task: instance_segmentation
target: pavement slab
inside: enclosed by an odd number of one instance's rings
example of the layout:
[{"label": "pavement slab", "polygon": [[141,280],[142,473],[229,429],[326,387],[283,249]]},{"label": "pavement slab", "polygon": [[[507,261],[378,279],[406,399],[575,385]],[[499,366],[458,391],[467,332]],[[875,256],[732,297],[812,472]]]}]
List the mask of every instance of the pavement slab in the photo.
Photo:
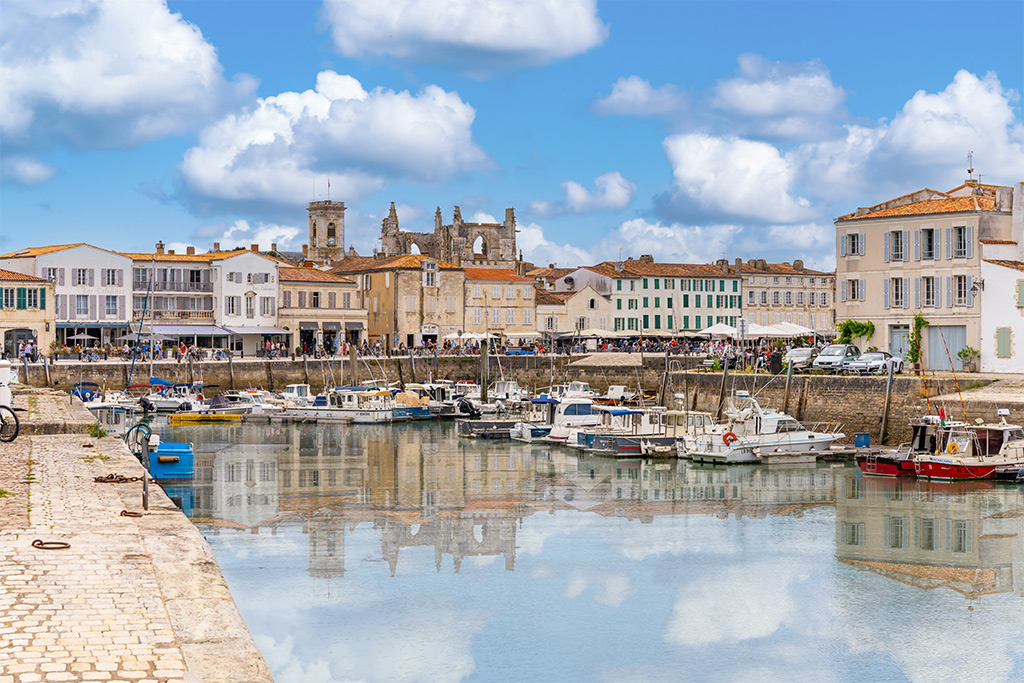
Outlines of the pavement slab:
[{"label": "pavement slab", "polygon": [[[162,683],[181,681],[214,683],[269,682],[272,678],[237,610],[206,540],[155,483],[150,485],[150,510],[142,511],[142,481],[123,484],[96,483],[93,478],[113,474],[140,478],[146,472],[118,438],[72,434],[21,437],[0,448],[0,525],[0,681],[150,680]],[[36,549],[32,544],[36,540],[70,543],[64,550]],[[37,409],[36,420],[55,416],[56,408]],[[80,419],[70,411],[57,417],[66,423]],[[122,509],[144,513],[141,518],[121,517]]]}]

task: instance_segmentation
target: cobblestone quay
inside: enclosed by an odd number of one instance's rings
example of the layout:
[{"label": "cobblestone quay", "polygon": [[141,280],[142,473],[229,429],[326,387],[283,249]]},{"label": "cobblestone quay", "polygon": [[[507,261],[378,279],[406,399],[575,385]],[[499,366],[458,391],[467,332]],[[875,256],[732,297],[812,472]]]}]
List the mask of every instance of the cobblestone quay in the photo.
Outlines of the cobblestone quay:
[{"label": "cobblestone quay", "polygon": [[[156,484],[150,487],[150,511],[142,512],[142,481],[118,484],[98,483],[93,479],[111,474],[140,478],[145,471],[117,437],[97,439],[82,433],[22,436],[0,448],[0,683],[40,681],[265,682],[273,679],[243,623],[206,541]],[[88,421],[80,406],[68,407],[66,394],[34,394],[32,409],[20,413],[43,433],[47,424],[69,425]],[[50,550],[32,547],[35,540],[68,542],[68,549]],[[121,515],[124,510],[144,513],[138,518]],[[17,396],[16,405],[25,407],[27,396]]]}]

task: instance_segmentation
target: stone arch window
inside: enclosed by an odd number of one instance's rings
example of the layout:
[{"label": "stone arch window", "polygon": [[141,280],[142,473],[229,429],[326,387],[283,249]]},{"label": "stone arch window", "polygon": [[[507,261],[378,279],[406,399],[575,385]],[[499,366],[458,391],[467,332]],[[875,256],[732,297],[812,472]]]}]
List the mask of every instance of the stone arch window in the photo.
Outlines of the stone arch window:
[{"label": "stone arch window", "polygon": [[422,253],[418,244],[414,242],[410,244],[409,253],[414,255],[418,255]]},{"label": "stone arch window", "polygon": [[472,247],[473,254],[479,254],[485,257],[487,256],[487,246],[485,241],[482,235],[478,235],[475,239],[473,243],[473,249]]},{"label": "stone arch window", "polygon": [[327,242],[329,246],[334,246],[336,243],[336,226],[334,222],[329,222],[327,228]]},{"label": "stone arch window", "polygon": [[596,300],[592,298],[589,301],[589,308],[591,309],[595,309],[596,307]]}]

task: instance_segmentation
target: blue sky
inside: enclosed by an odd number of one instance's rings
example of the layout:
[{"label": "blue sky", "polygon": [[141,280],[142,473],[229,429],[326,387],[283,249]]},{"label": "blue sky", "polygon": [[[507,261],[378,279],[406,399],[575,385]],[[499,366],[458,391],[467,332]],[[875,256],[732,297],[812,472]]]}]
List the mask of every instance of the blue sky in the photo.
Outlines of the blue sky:
[{"label": "blue sky", "polygon": [[968,150],[983,181],[1008,184],[1024,180],[1024,132],[1020,95],[1024,78],[1024,3],[828,2],[656,2],[396,0],[392,2],[306,1],[4,0],[0,37],[0,250],[85,240],[112,249],[149,250],[159,238],[170,245],[259,244],[298,249],[306,239],[305,203],[330,196],[348,204],[346,242],[370,254],[390,202],[396,202],[403,230],[429,230],[436,205],[448,223],[456,204],[466,219],[488,220],[515,206],[524,256],[539,264],[571,265],[649,252],[660,260],[707,262],[723,256],[833,264],[832,218],[842,213],[923,187],[950,189],[966,178]]}]

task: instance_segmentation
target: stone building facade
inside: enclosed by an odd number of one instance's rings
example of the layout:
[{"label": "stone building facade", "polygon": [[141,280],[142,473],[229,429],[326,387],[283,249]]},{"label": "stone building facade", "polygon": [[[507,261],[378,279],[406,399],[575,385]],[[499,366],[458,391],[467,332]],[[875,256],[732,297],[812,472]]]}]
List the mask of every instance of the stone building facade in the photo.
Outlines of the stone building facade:
[{"label": "stone building facade", "polygon": [[345,228],[345,202],[334,202],[330,200],[309,202],[307,209],[309,216],[308,250],[305,257],[318,264],[329,265],[344,258]]},{"label": "stone building facade", "polygon": [[806,268],[802,260],[797,259],[790,263],[768,263],[762,259],[754,259],[736,265],[743,277],[744,315],[749,322],[766,326],[784,322],[797,324],[811,329],[820,334],[831,335],[835,332],[834,310],[835,273]]},{"label": "stone building facade", "polygon": [[[432,233],[403,232],[399,230],[399,222],[395,206],[392,201],[388,215],[382,222],[381,239],[383,255],[388,257],[412,254],[414,244],[420,254],[463,267],[482,267],[515,269],[517,264],[516,225],[513,208],[506,208],[504,223],[468,223],[462,220],[460,208],[455,206],[452,224],[444,226],[440,206],[436,211],[434,219],[434,229]],[[478,242],[481,250],[476,251]]]}]

